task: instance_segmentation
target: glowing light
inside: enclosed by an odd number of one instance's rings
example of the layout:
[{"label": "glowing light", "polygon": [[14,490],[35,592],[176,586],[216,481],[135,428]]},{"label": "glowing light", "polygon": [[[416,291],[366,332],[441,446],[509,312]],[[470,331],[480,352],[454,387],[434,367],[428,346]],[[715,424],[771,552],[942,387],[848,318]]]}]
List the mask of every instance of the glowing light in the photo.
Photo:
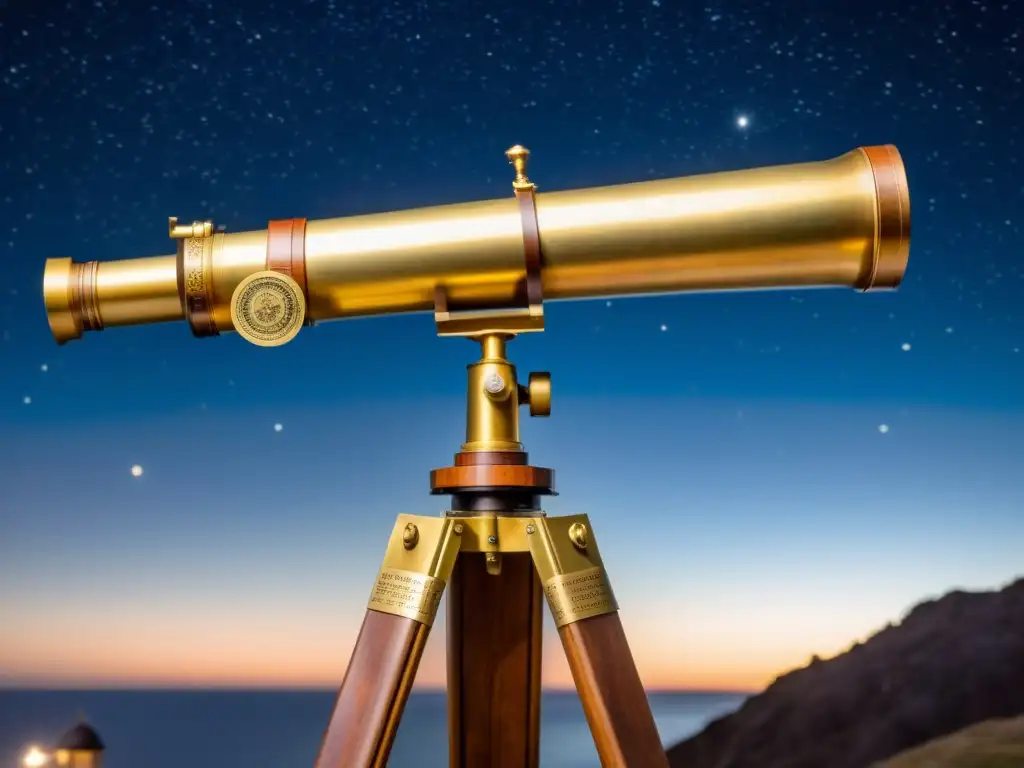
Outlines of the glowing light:
[{"label": "glowing light", "polygon": [[41,364],[40,368],[42,372],[47,372],[48,370],[48,364],[44,363],[42,364]]},{"label": "glowing light", "polygon": [[878,431],[883,434],[885,434],[889,432],[889,426],[886,424],[882,424],[878,426]]},{"label": "glowing light", "polygon": [[31,404],[32,400],[30,396],[24,396],[23,398],[23,402],[26,406],[27,405]]},{"label": "glowing light", "polygon": [[904,352],[910,351],[912,347],[910,343],[903,343],[901,346],[902,351],[906,351]]},{"label": "glowing light", "polygon": [[275,432],[281,432],[283,429],[283,425],[280,423],[275,423],[273,428]]},{"label": "glowing light", "polygon": [[667,325],[663,324],[660,326],[660,330],[663,332],[667,331],[668,329]]},{"label": "glowing light", "polygon": [[739,128],[743,129],[748,127],[750,121],[748,117],[744,115],[739,115],[736,120],[736,124]]},{"label": "glowing light", "polygon": [[22,764],[28,768],[46,765],[50,760],[50,756],[37,746],[33,745],[28,748],[23,757]]},{"label": "glowing light", "polygon": [[133,477],[138,477],[142,476],[144,470],[141,465],[136,464],[131,467],[130,472]]}]

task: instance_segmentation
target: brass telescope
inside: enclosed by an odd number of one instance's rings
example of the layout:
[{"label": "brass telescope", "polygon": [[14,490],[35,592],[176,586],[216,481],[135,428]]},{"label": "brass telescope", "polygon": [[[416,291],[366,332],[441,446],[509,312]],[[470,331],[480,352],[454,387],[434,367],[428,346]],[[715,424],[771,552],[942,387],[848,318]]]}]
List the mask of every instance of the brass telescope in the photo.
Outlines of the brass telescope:
[{"label": "brass telescope", "polygon": [[[298,218],[269,221],[266,230],[225,234],[210,221],[168,224],[176,254],[101,263],[48,259],[44,277],[44,297],[51,329],[59,344],[106,327],[186,319],[196,337],[234,331],[261,347],[287,343],[303,326],[339,318],[433,311],[439,334],[479,340],[481,357],[468,367],[466,439],[450,466],[431,471],[431,493],[450,496],[450,508],[440,516],[398,515],[314,765],[318,768],[385,768],[440,600],[446,598],[448,749],[449,768],[539,768],[543,603],[549,605],[603,768],[668,768],[667,758],[622,625],[615,596],[588,515],[546,516],[539,499],[555,492],[554,470],[530,465],[518,431],[521,404],[535,417],[551,414],[551,382],[548,373],[531,373],[523,386],[506,354],[508,342],[521,332],[544,330],[544,301],[717,290],[825,286],[894,290],[903,278],[909,254],[910,214],[906,172],[893,146],[861,147],[832,160],[538,195],[526,172],[529,152],[518,144],[505,153],[515,169],[512,198],[314,221]],[[677,585],[655,582],[654,592],[669,594]]]},{"label": "brass telescope", "polygon": [[[59,344],[81,337],[83,332],[117,326],[187,320],[196,336],[216,335],[234,329],[230,304],[236,287],[252,273],[270,269],[292,276],[302,293],[305,325],[333,319],[433,310],[454,333],[480,322],[480,314],[520,312],[520,330],[537,329],[539,301],[716,290],[848,285],[861,290],[892,289],[900,283],[908,260],[910,224],[909,196],[903,163],[895,146],[861,147],[832,160],[524,196],[533,187],[525,175],[526,151],[518,146],[508,153],[517,170],[517,197],[322,220],[293,219],[273,222],[263,231],[220,233],[210,221],[181,226],[172,218],[169,232],[177,242],[177,254],[112,261],[76,263],[67,257],[46,260],[43,295],[52,332]],[[524,241],[536,227],[542,253],[524,259]],[[521,203],[529,197],[533,216]]]}]

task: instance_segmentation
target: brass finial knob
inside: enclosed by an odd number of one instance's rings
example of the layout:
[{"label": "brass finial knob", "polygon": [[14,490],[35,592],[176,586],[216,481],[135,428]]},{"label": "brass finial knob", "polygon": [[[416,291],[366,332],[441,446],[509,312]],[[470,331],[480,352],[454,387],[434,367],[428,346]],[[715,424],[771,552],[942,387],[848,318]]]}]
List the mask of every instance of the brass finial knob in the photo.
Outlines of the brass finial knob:
[{"label": "brass finial knob", "polygon": [[530,154],[529,150],[523,146],[517,144],[507,150],[505,154],[508,160],[513,166],[516,172],[516,177],[513,183],[513,187],[528,187],[533,185],[526,176],[527,165],[527,161]]}]

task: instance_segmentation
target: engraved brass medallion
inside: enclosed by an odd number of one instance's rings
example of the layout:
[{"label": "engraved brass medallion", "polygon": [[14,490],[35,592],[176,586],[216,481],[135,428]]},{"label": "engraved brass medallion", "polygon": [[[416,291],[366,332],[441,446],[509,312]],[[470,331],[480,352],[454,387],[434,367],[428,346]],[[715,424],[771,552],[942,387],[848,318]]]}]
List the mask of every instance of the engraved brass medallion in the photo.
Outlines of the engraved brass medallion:
[{"label": "engraved brass medallion", "polygon": [[236,287],[231,299],[231,318],[235,329],[244,338],[254,344],[266,347],[282,345],[293,339],[303,325],[306,307],[302,290],[290,276],[274,271],[261,271],[248,276]]}]

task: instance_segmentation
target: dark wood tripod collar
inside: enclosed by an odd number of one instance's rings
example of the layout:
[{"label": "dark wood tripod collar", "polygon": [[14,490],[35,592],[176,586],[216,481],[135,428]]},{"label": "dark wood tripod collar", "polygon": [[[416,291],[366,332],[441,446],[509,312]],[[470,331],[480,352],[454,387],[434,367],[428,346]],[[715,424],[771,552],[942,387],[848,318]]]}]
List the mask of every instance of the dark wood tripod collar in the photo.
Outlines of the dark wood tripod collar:
[{"label": "dark wood tripod collar", "polygon": [[470,493],[482,493],[525,494],[530,496],[555,495],[554,470],[528,465],[528,453],[521,451],[474,451],[456,453],[453,466],[432,470],[431,475],[431,494],[449,494],[454,496]]}]

